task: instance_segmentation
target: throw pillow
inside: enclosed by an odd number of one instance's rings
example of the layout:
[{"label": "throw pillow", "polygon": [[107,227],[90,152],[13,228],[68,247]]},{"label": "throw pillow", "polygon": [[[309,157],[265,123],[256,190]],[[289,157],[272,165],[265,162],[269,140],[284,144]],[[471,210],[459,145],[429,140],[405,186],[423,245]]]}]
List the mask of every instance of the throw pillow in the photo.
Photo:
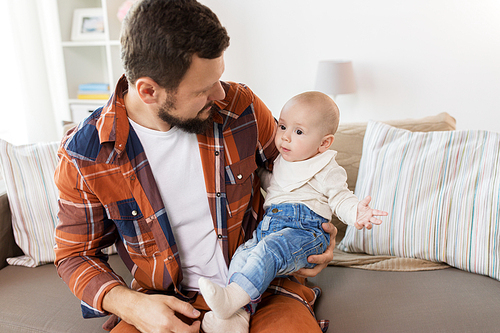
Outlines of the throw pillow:
[{"label": "throw pillow", "polygon": [[389,212],[389,217],[382,217],[383,223],[370,230],[358,230],[349,226],[345,236],[338,248],[347,252],[364,252],[370,254],[416,258],[446,263],[457,268],[489,276],[500,281],[500,134],[484,131],[411,132],[373,121],[368,124],[364,139],[363,150],[355,193],[360,198],[372,195],[371,206]]},{"label": "throw pillow", "polygon": [[53,248],[55,244],[54,237],[54,229],[57,223],[58,199],[58,191],[55,185],[53,178],[57,162],[57,156],[58,142],[44,143],[16,146],[0,139],[0,162],[6,184],[8,197],[12,215],[12,224],[14,236],[18,245],[24,252],[24,256],[6,259],[9,264],[33,267],[54,261],[55,257]]},{"label": "throw pillow", "polygon": [[[357,123],[341,123],[335,136],[335,139],[330,149],[337,151],[336,162],[346,170],[348,178],[348,188],[354,192],[357,179],[363,144],[363,140],[366,130],[367,122]],[[456,129],[456,122],[454,118],[447,113],[444,112],[439,114],[416,119],[400,119],[384,121],[383,122],[392,126],[412,131],[424,132],[435,131],[447,131]],[[337,244],[341,241],[344,236],[347,226],[334,215],[331,219],[338,231],[336,239]]]}]

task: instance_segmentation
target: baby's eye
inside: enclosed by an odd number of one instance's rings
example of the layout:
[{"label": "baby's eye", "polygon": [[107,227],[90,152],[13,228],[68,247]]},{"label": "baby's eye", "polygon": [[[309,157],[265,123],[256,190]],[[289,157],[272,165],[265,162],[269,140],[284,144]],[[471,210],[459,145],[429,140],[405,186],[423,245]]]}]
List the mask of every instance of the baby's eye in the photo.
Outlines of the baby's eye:
[{"label": "baby's eye", "polygon": [[286,126],[282,125],[279,125],[279,129],[284,131],[285,129],[286,131]]},{"label": "baby's eye", "polygon": [[302,130],[298,129],[297,131],[296,129],[296,134],[298,135],[302,135],[303,134]]}]

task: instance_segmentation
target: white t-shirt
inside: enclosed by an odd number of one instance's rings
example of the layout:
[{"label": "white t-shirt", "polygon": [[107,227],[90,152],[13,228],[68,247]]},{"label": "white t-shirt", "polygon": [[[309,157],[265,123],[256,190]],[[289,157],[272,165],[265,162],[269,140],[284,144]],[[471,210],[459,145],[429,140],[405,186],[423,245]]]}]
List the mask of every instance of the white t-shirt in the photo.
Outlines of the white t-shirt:
[{"label": "white t-shirt", "polygon": [[224,287],[228,271],[220,246],[217,241],[207,197],[204,177],[196,134],[187,133],[175,127],[166,132],[157,131],[146,128],[129,119],[143,146],[161,195],[179,251],[182,266],[183,278],[181,285],[188,290],[198,290],[198,277],[205,277]]}]

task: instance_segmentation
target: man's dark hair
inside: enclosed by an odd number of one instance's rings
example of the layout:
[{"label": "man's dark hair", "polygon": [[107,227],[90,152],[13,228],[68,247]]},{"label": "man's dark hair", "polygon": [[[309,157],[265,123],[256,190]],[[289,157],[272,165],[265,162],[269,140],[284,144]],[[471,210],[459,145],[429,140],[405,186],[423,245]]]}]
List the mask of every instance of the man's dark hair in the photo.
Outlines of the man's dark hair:
[{"label": "man's dark hair", "polygon": [[162,87],[170,91],[176,90],[190,65],[194,54],[201,58],[214,59],[220,56],[229,45],[229,37],[226,30],[221,24],[216,15],[207,7],[194,0],[141,0],[134,4],[124,20],[121,33],[121,58],[127,79],[132,85],[139,77],[149,77]]}]

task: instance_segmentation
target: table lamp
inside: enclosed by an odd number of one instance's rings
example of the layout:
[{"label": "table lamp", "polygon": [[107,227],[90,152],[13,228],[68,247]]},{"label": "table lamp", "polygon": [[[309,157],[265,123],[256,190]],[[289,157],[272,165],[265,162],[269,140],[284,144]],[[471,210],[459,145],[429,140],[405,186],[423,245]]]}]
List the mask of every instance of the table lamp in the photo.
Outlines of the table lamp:
[{"label": "table lamp", "polygon": [[355,80],[352,63],[351,61],[341,61],[328,60],[324,61],[320,61],[318,66],[315,89],[329,95],[332,95],[334,100],[338,94],[347,94],[354,93],[356,90]]}]

